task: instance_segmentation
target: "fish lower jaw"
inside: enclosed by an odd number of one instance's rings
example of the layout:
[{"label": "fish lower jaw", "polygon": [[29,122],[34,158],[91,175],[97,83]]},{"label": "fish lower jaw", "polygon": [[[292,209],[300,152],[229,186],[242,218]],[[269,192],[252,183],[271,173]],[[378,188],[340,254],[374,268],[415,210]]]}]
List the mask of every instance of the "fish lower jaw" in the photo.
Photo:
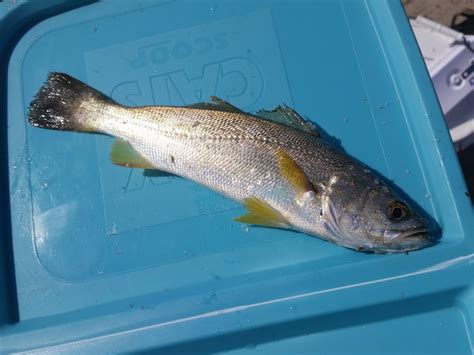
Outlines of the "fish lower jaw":
[{"label": "fish lower jaw", "polygon": [[311,233],[314,236],[318,238],[349,249],[360,252],[379,254],[390,254],[405,253],[425,248],[434,244],[428,239],[415,240],[411,243],[405,245],[401,242],[400,244],[380,244],[378,243],[359,240],[352,240],[338,237]]}]

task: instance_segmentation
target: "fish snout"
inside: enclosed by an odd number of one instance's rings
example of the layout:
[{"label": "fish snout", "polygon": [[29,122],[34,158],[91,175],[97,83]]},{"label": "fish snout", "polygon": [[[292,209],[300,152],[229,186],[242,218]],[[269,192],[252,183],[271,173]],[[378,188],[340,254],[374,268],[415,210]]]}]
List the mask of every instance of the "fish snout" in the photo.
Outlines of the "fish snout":
[{"label": "fish snout", "polygon": [[435,244],[436,240],[431,236],[425,225],[403,230],[388,229],[384,231],[383,237],[387,240],[388,244],[397,245],[401,250],[406,251],[414,250],[423,248]]}]

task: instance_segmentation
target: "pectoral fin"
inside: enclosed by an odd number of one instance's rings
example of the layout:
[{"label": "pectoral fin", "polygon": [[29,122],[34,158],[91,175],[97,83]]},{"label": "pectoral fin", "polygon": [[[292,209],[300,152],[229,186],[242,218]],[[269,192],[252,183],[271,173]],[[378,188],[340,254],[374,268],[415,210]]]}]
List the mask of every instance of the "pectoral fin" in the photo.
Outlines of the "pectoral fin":
[{"label": "pectoral fin", "polygon": [[155,168],[150,162],[131,146],[131,144],[121,139],[117,139],[113,144],[110,156],[112,163],[121,166],[134,168],[151,169]]},{"label": "pectoral fin", "polygon": [[248,211],[248,213],[234,219],[235,221],[248,224],[254,225],[258,225],[267,227],[284,228],[288,228],[289,224],[285,217],[278,211],[262,200],[255,197],[244,199],[244,205]]},{"label": "pectoral fin", "polygon": [[277,156],[279,164],[282,177],[290,183],[295,189],[299,195],[309,192],[314,191],[314,187],[313,186],[300,166],[282,149],[277,149]]}]

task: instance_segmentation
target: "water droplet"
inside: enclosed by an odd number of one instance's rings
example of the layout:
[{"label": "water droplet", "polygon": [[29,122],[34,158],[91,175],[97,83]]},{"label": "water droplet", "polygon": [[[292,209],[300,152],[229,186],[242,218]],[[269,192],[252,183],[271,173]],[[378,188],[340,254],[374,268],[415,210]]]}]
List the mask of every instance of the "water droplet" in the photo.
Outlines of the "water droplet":
[{"label": "water droplet", "polygon": [[379,105],[378,108],[379,110],[380,108],[380,110],[384,108],[384,106],[383,105]]},{"label": "water droplet", "polygon": [[411,170],[410,169],[406,169],[405,173],[408,174],[412,173],[411,172]]},{"label": "water droplet", "polygon": [[428,193],[426,193],[425,196],[426,199],[428,199],[432,196]]},{"label": "water droplet", "polygon": [[183,254],[188,257],[193,257],[195,254],[191,251],[186,250],[182,252],[184,253]]},{"label": "water droplet", "polygon": [[118,232],[117,227],[115,223],[116,222],[113,222],[111,232],[110,230],[110,235],[111,237],[115,237],[116,236]]},{"label": "water droplet", "polygon": [[41,188],[44,189],[46,189],[48,187],[48,183],[46,182],[45,182],[41,184]]},{"label": "water droplet", "polygon": [[103,273],[102,269],[101,271],[100,269],[97,273],[99,274],[97,275],[102,275]]},{"label": "water droplet", "polygon": [[382,125],[385,126],[387,122],[384,120],[383,122],[382,120]]},{"label": "water droplet", "polygon": [[13,168],[14,170],[18,168],[17,167],[16,165],[13,165]]},{"label": "water droplet", "polygon": [[241,227],[244,232],[247,233],[249,230],[249,226],[247,224],[243,224]]},{"label": "water droplet", "polygon": [[343,122],[347,124],[349,120],[348,118],[344,118],[343,120],[345,121]]}]

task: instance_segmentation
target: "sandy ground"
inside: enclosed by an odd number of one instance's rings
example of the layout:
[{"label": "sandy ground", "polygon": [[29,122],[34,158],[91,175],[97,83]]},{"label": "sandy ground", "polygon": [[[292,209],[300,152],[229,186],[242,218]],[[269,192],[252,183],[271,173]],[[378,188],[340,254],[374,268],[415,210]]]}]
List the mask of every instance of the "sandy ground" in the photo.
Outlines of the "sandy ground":
[{"label": "sandy ground", "polygon": [[401,0],[409,17],[415,18],[416,16],[421,15],[446,26],[450,26],[453,16],[466,9],[474,9],[474,0]]}]

